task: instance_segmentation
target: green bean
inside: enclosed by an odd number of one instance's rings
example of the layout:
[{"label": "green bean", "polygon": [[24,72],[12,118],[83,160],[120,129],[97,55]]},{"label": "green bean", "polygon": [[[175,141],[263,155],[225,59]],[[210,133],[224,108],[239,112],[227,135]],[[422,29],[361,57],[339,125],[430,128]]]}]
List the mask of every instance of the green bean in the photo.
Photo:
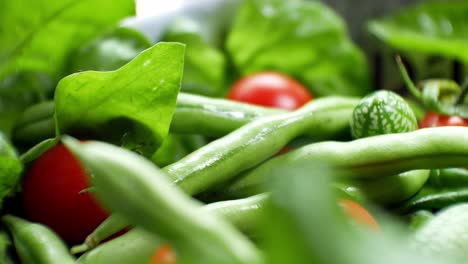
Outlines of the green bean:
[{"label": "green bean", "polygon": [[361,180],[352,182],[351,185],[355,186],[369,199],[377,203],[385,205],[389,205],[398,203],[408,199],[417,193],[421,189],[428,179],[430,171],[428,170],[413,170],[405,172],[399,174],[382,177],[370,180]]},{"label": "green bean", "polygon": [[[407,172],[369,180],[365,179],[349,181],[344,181],[333,183],[333,185],[344,193],[356,200],[362,201],[364,197],[382,205],[390,205],[398,203],[407,199],[414,195],[420,190],[427,180],[429,175],[429,170],[413,170]],[[221,196],[224,198],[240,198],[257,194],[266,191],[263,187],[263,184],[250,184],[251,182],[248,184],[242,179],[238,181],[234,181],[232,185],[228,184],[219,191]]]},{"label": "green bean", "polygon": [[456,203],[468,202],[468,191],[467,187],[462,189],[458,189],[446,190],[442,191],[436,190],[428,192],[423,192],[420,194],[407,201],[395,209],[396,212],[401,213],[406,213],[424,209],[429,210],[436,209],[440,209]]},{"label": "green bean", "polygon": [[72,247],[70,251],[73,254],[84,252],[96,247],[99,243],[115,234],[129,226],[128,221],[120,215],[116,214],[112,214],[104,221],[86,238],[84,243],[80,245]]},{"label": "green bean", "polygon": [[329,97],[315,100],[296,111],[257,119],[252,122],[190,154],[179,161],[163,168],[164,172],[181,188],[189,194],[197,194],[225,181],[236,175],[241,171],[252,167],[275,154],[290,141],[294,138],[307,132],[308,134],[315,133],[318,137],[327,131],[333,131],[348,130],[352,111],[358,100],[349,98],[337,97]]},{"label": "green bean", "polygon": [[261,215],[263,212],[265,203],[268,198],[268,194],[259,194],[247,198],[235,200],[223,201],[218,202],[209,204],[203,207],[204,210],[209,211],[221,216],[232,224],[236,227],[242,232],[251,236],[257,236],[258,226],[260,222]]},{"label": "green bean", "polygon": [[[259,194],[248,198],[224,201],[208,204],[202,207],[203,210],[209,211],[221,216],[235,226],[239,230],[248,235],[252,236],[256,236],[257,226],[259,219],[259,214],[263,213],[264,203],[268,198],[268,194]],[[72,248],[72,253],[79,253],[90,250],[98,245],[102,241],[129,226],[128,222],[119,215],[113,214],[108,218],[95,230],[87,237],[84,244],[76,246]]]},{"label": "green bean", "polygon": [[280,166],[294,166],[295,162],[320,161],[332,167],[337,178],[346,179],[374,179],[401,173],[411,170],[466,166],[468,162],[468,127],[433,127],[405,133],[391,134],[370,137],[347,142],[334,142],[330,141],[311,144],[274,158],[253,169],[239,175],[239,179],[230,186],[231,193],[237,189],[253,188],[262,184],[271,172]]},{"label": "green bean", "polygon": [[445,168],[447,169],[432,170],[428,181],[428,185],[437,188],[463,187],[468,187],[468,170],[464,168]]},{"label": "green bean", "polygon": [[195,257],[200,263],[209,260],[213,263],[254,264],[263,262],[263,258],[257,248],[245,237],[223,219],[217,215],[204,212],[200,209],[200,204],[172,185],[167,176],[149,161],[133,152],[105,143],[89,141],[85,143],[80,143],[70,138],[64,138],[63,142],[93,174],[93,184],[97,196],[104,205],[113,212],[120,214],[131,223],[143,228],[166,239],[175,248],[181,263]]},{"label": "green bean", "polygon": [[67,264],[75,263],[74,259],[70,254],[66,246],[55,233],[45,226],[37,223],[32,223],[17,217],[10,215],[2,216],[2,220],[13,237],[14,244],[20,259],[23,264]]},{"label": "green bean", "polygon": [[177,133],[187,133],[191,134],[195,133],[210,136],[222,136],[227,134],[259,117],[269,116],[286,112],[283,110],[263,107],[222,99],[218,99],[183,93],[179,93],[176,107],[170,130]]},{"label": "green bean", "polygon": [[157,248],[163,243],[162,239],[140,228],[134,228],[125,234],[103,244],[79,257],[77,261],[78,264],[128,264],[132,263],[137,264],[148,264],[151,258],[154,254]]}]

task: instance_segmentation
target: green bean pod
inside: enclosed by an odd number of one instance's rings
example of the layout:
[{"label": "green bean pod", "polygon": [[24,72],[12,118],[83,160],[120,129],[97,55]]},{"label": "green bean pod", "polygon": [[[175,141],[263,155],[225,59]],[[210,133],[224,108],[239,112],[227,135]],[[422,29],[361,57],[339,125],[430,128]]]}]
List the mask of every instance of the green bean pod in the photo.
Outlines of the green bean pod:
[{"label": "green bean pod", "polygon": [[326,132],[329,136],[334,132],[348,130],[352,111],[358,100],[350,98],[338,97],[328,97],[314,100],[298,110],[292,112],[259,118],[223,137],[210,143],[185,157],[179,161],[162,169],[178,186],[191,195],[199,193],[228,180],[242,171],[255,166],[276,153],[290,141],[301,134],[316,134],[319,139]]},{"label": "green bean pod", "polygon": [[209,204],[202,207],[204,210],[212,212],[222,217],[236,227],[237,229],[250,236],[257,236],[258,226],[260,224],[261,216],[264,210],[264,206],[269,196],[266,194],[258,194],[247,198],[234,200],[222,201]]},{"label": "green bean pod", "polygon": [[416,196],[406,201],[402,204],[395,208],[395,211],[399,213],[406,213],[413,212],[417,210],[429,210],[440,209],[457,203],[468,202],[468,188],[457,189],[441,190],[434,190],[430,188],[428,189],[425,188]]},{"label": "green bean pod", "polygon": [[156,250],[163,242],[163,240],[145,230],[138,228],[134,228],[125,234],[103,244],[84,254],[77,259],[77,264],[127,264],[131,263],[136,264],[148,264],[151,258],[154,254]]},{"label": "green bean pod", "polygon": [[70,138],[64,138],[63,142],[93,174],[92,179],[96,194],[104,206],[126,218],[130,223],[143,228],[166,239],[175,248],[181,263],[191,263],[186,261],[196,258],[201,263],[252,264],[263,263],[263,258],[258,249],[245,237],[219,216],[200,210],[200,204],[172,185],[167,176],[149,161],[133,152],[105,143],[89,141],[85,143],[80,143]]},{"label": "green bean pod", "polygon": [[[224,201],[208,204],[202,207],[203,210],[210,211],[224,218],[237,228],[239,230],[248,235],[255,236],[256,231],[259,218],[259,214],[263,211],[264,204],[268,197],[266,194],[259,194],[247,198],[241,199]],[[101,224],[87,237],[84,244],[73,247],[71,250],[73,254],[84,252],[96,247],[99,243],[120,231],[129,226],[128,220],[127,220],[116,214],[110,216]]]},{"label": "green bean pod", "polygon": [[[114,263],[130,263],[125,261],[132,258],[136,260],[146,260],[144,261],[134,261],[134,263],[148,263],[148,251],[154,250],[155,246],[161,239],[157,239],[154,235],[143,234],[139,237],[141,233],[148,233],[136,228],[121,236],[97,247],[98,243],[124,228],[128,226],[128,222],[120,216],[114,214],[107,220],[107,224],[111,223],[115,224],[104,233],[101,231],[106,230],[107,226],[103,226],[92,233],[87,239],[85,244],[72,248],[75,253],[92,250],[79,258],[79,263],[93,263],[97,264]],[[258,228],[264,208],[265,203],[268,198],[268,194],[260,194],[251,197],[235,200],[217,202],[203,206],[202,209],[216,214],[222,217],[244,233],[254,237],[257,236]],[[113,233],[108,232],[113,229]],[[114,219],[117,217],[121,219]]]},{"label": "green bean pod", "polygon": [[183,93],[179,93],[177,100],[177,104],[170,128],[171,132],[192,134],[195,133],[210,136],[223,136],[250,122],[255,119],[262,117],[286,112],[285,110],[263,107],[229,100],[212,98],[208,97]]},{"label": "green bean pod", "polygon": [[436,188],[453,188],[468,187],[468,170],[464,168],[444,168],[446,169],[432,170],[427,185]]},{"label": "green bean pod", "polygon": [[52,231],[44,225],[29,222],[20,218],[10,215],[2,216],[2,220],[8,230],[12,235],[14,243],[18,256],[23,264],[71,264],[76,262],[69,252],[67,247],[59,237]]},{"label": "green bean pod", "polygon": [[[413,170],[402,173],[374,179],[368,180],[360,180],[336,182],[334,186],[341,191],[356,200],[361,201],[365,197],[370,200],[379,204],[386,205],[396,204],[410,198],[420,190],[426,182],[429,176],[429,170]],[[241,179],[238,181],[234,181],[232,185],[227,184],[224,188],[220,190],[220,195],[226,198],[240,198],[257,194],[265,191],[263,183],[255,184],[251,182],[248,184]]]},{"label": "green bean pod", "polygon": [[127,220],[121,216],[117,214],[112,214],[104,220],[90,235],[88,235],[83,244],[72,247],[70,251],[72,254],[76,254],[84,252],[94,248],[104,240],[108,238],[122,230],[130,226]]},{"label": "green bean pod", "polygon": [[350,184],[353,185],[363,193],[366,197],[374,202],[384,205],[390,205],[398,203],[408,199],[417,193],[421,189],[428,179],[430,172],[429,170],[413,170],[405,172],[399,174],[382,177],[371,180],[365,180],[355,181]]},{"label": "green bean pod", "polygon": [[237,189],[254,188],[261,185],[276,168],[284,166],[294,166],[295,162],[320,161],[332,167],[337,178],[346,179],[375,179],[401,173],[412,170],[468,166],[468,127],[433,127],[405,133],[391,134],[370,137],[347,142],[334,142],[330,141],[311,144],[269,160],[259,166],[240,175],[238,180],[230,186],[229,192],[233,192]]}]

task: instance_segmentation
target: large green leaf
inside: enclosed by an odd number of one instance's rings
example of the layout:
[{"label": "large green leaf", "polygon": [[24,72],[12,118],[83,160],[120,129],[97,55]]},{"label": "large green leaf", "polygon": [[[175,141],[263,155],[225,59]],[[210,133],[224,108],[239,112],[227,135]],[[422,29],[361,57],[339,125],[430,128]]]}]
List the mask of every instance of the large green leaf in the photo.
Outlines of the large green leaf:
[{"label": "large green leaf", "polygon": [[182,90],[186,92],[211,96],[224,96],[225,64],[225,58],[223,53],[203,38],[202,25],[194,21],[187,18],[180,18],[173,23],[169,28],[164,39],[167,41],[175,41],[183,43],[187,45]]},{"label": "large green leaf", "polygon": [[54,76],[60,75],[67,57],[71,51],[78,47],[82,42],[90,39],[112,26],[122,19],[135,13],[135,5],[134,0],[36,0],[16,0],[14,1],[2,1],[0,12],[0,80],[6,76],[16,71],[28,71],[45,72]]},{"label": "large green leaf", "polygon": [[423,3],[403,10],[397,14],[369,22],[368,28],[371,33],[395,49],[438,55],[458,59],[468,64],[468,1],[450,1],[450,3],[440,1],[440,2]]},{"label": "large green leaf", "polygon": [[3,199],[7,196],[11,194],[15,189],[20,180],[20,175],[22,171],[23,166],[18,157],[16,152],[12,146],[6,140],[0,131],[0,206]]},{"label": "large green leaf", "polygon": [[57,129],[60,133],[68,133],[79,135],[92,133],[97,136],[111,142],[119,144],[148,156],[152,155],[161,143],[168,130],[176,104],[176,100],[180,87],[183,69],[184,53],[184,45],[175,43],[160,43],[143,52],[127,64],[115,71],[107,72],[88,71],[71,75],[61,80],[56,88],[55,99],[55,113]]},{"label": "large green leaf", "polygon": [[276,70],[293,76],[304,82],[315,95],[320,96],[335,94],[360,96],[366,94],[369,90],[370,85],[366,61],[362,53],[348,38],[344,23],[335,13],[320,2],[294,0],[290,1],[274,0],[246,0],[237,15],[227,41],[227,49],[237,68],[242,74],[249,74],[257,71]]},{"label": "large green leaf", "polygon": [[142,51],[150,47],[151,45],[150,41],[140,32],[130,28],[118,27],[111,31],[99,36],[96,38],[80,47],[77,52],[70,57],[70,72],[76,72],[86,70],[92,70],[105,71],[114,70],[122,66],[138,55]]}]

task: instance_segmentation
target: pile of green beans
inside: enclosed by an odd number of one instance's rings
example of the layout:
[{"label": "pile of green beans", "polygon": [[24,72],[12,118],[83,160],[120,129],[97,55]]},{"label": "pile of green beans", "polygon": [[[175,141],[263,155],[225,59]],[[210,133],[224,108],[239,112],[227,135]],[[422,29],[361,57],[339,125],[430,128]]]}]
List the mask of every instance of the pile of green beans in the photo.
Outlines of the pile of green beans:
[{"label": "pile of green beans", "polygon": [[[81,143],[69,137],[61,137],[62,141],[92,173],[93,188],[98,197],[113,214],[94,231],[82,245],[72,248],[73,253],[87,252],[75,259],[60,239],[46,227],[11,215],[4,216],[2,220],[12,237],[20,259],[25,263],[79,263],[86,264],[129,263],[147,263],[158,246],[168,242],[175,248],[182,263],[191,258],[237,264],[265,263],[262,254],[253,241],[258,235],[258,227],[269,198],[265,188],[273,171],[305,162],[325,164],[333,173],[335,186],[347,192],[354,190],[365,198],[390,207],[400,214],[411,213],[421,209],[439,209],[454,203],[468,200],[468,189],[459,188],[461,183],[468,184],[468,173],[459,167],[468,166],[468,127],[445,127],[421,129],[413,132],[375,136],[345,142],[329,141],[349,132],[349,125],[352,112],[359,100],[355,98],[331,97],[316,99],[296,111],[285,111],[180,93],[170,132],[203,135],[217,138],[179,160],[160,169],[150,161],[125,149],[102,142],[92,141]],[[27,110],[17,128],[16,139],[20,141],[38,128],[45,128],[32,139],[36,141],[53,136],[49,126],[53,124],[53,103],[44,103]],[[293,140],[304,135],[318,142],[306,144],[283,155],[274,155]],[[60,139],[51,139],[43,142],[21,157],[26,164]],[[202,193],[209,196],[238,199],[217,202],[204,205],[190,196]],[[101,241],[128,226],[137,226],[126,234],[99,246]]]}]

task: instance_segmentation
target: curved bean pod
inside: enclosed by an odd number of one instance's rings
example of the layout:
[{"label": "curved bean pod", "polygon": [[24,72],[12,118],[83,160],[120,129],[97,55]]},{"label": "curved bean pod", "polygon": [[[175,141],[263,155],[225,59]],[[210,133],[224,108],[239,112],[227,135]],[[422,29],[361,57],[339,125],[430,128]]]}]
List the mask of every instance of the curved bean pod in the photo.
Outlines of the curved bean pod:
[{"label": "curved bean pod", "polygon": [[131,263],[140,264],[148,264],[156,249],[163,243],[162,239],[142,229],[134,228],[125,234],[103,244],[84,254],[77,259],[77,264],[127,264]]},{"label": "curved bean pod", "polygon": [[315,131],[318,135],[327,131],[349,130],[349,122],[353,108],[358,101],[357,99],[340,97],[329,97],[314,100],[296,111],[260,118],[253,121],[226,136],[212,142],[185,157],[179,161],[162,169],[178,186],[191,195],[199,193],[215,185],[226,181],[242,171],[255,166],[276,153],[290,141],[296,137],[305,133],[309,134]]},{"label": "curved bean pod", "polygon": [[294,166],[294,162],[320,161],[332,167],[336,176],[343,179],[374,179],[401,173],[410,170],[468,166],[468,127],[433,127],[405,133],[391,134],[370,137],[347,142],[323,142],[311,144],[271,159],[257,167],[240,175],[239,179],[229,187],[228,192],[233,192],[237,189],[253,188],[262,184],[272,171],[281,166]]},{"label": "curved bean pod", "polygon": [[468,187],[468,170],[464,168],[445,168],[447,169],[432,170],[428,181],[428,185],[437,188],[463,187]]},{"label": "curved bean pod", "polygon": [[415,197],[407,201],[397,208],[396,207],[396,211],[400,213],[406,213],[413,212],[417,210],[427,209],[425,210],[440,209],[446,207],[453,204],[464,202],[468,202],[468,189],[463,189],[448,190],[442,191],[426,192],[419,194]]},{"label": "curved bean pod", "polygon": [[17,217],[10,215],[2,216],[2,220],[12,235],[15,247],[22,263],[27,264],[73,264],[75,261],[68,251],[68,249],[64,243],[55,233],[45,226],[40,224],[32,223]]},{"label": "curved bean pod", "polygon": [[130,151],[105,143],[89,141],[85,143],[80,143],[70,138],[63,138],[64,143],[93,174],[92,180],[98,198],[108,209],[121,215],[130,222],[166,239],[178,251],[181,263],[195,257],[201,262],[208,259],[214,263],[238,264],[245,263],[263,263],[263,258],[259,250],[230,224],[220,217],[214,214],[209,214],[200,210],[200,204],[185,194],[179,189],[174,187],[166,176],[148,160]]},{"label": "curved bean pod", "polygon": [[177,133],[195,133],[210,136],[223,136],[248,123],[257,118],[287,112],[280,109],[268,108],[229,100],[212,98],[208,97],[183,93],[179,93],[177,100],[177,104],[171,124],[170,131]]},{"label": "curved bean pod", "polygon": [[[247,198],[234,200],[224,201],[208,204],[202,207],[203,210],[212,212],[224,218],[245,234],[255,236],[254,231],[259,229],[256,228],[259,220],[258,214],[264,209],[264,203],[268,198],[268,194],[259,194]],[[86,239],[85,243],[72,248],[72,253],[80,253],[94,248],[102,241],[129,226],[128,222],[119,215],[114,214],[109,217],[94,231]]]},{"label": "curved bean pod", "polygon": [[400,174],[392,175],[371,180],[354,181],[354,182],[350,184],[355,186],[360,190],[371,200],[377,203],[385,205],[389,205],[398,203],[408,199],[417,193],[421,189],[428,179],[430,172],[429,170],[411,170]]}]

